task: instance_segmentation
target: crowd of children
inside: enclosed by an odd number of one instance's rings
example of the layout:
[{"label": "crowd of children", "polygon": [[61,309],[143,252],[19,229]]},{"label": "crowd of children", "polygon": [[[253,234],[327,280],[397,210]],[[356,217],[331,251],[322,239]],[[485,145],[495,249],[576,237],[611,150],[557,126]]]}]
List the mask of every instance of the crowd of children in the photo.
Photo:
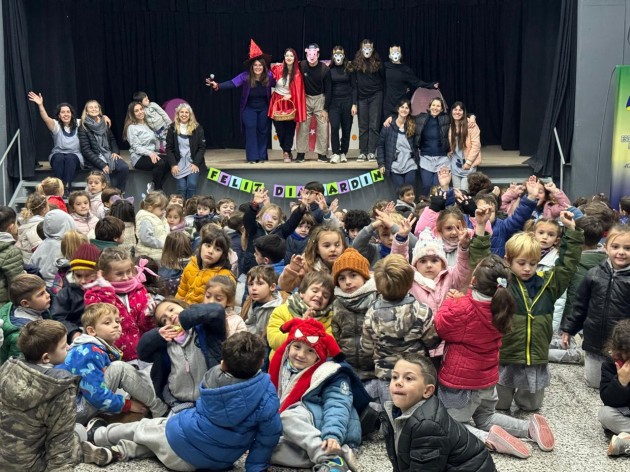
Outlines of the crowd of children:
[{"label": "crowd of children", "polygon": [[[309,182],[287,216],[262,187],[240,206],[232,200],[148,192],[136,213],[133,200],[110,186],[100,170],[88,174],[86,190],[67,194],[59,178],[46,178],[18,215],[10,207],[0,207],[0,416],[0,439],[14,446],[0,454],[1,470],[70,470],[79,461],[100,465],[154,456],[172,470],[227,469],[246,452],[246,471],[265,471],[270,464],[337,472],[357,470],[360,441],[380,429],[385,438],[384,448],[395,470],[496,470],[490,451],[528,459],[532,443],[543,451],[553,451],[555,440],[548,420],[539,414],[550,379],[549,362],[584,363],[586,384],[599,389],[603,403],[598,418],[611,437],[607,454],[630,456],[630,227],[623,223],[630,211],[630,197],[615,211],[601,195],[571,203],[561,190],[534,177],[502,191],[479,172],[469,175],[469,192],[451,188],[451,171],[441,168],[433,195],[417,200],[410,185],[399,188],[399,202],[377,201],[371,210],[339,211],[339,201],[327,202],[321,182]],[[513,407],[532,414],[528,419],[512,416]]]}]

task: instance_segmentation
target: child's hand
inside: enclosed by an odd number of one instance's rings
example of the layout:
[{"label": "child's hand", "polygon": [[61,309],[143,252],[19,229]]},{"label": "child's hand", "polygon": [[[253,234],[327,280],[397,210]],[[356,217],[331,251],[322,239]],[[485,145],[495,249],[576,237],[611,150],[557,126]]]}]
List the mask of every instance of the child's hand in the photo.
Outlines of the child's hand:
[{"label": "child's hand", "polygon": [[306,208],[304,209],[309,209],[310,207],[309,197],[307,193],[303,190],[300,193],[299,200],[301,204],[302,205]]},{"label": "child's hand", "polygon": [[539,190],[537,178],[534,176],[530,176],[527,182],[526,183],[526,187],[529,199],[536,200],[538,199],[538,190]]},{"label": "child's hand", "polygon": [[448,190],[449,187],[451,182],[451,170],[446,167],[442,167],[438,170],[437,175],[438,179],[438,183],[441,189],[446,190]]},{"label": "child's hand", "polygon": [[571,335],[568,333],[563,331],[561,343],[563,349],[567,350],[570,344]]},{"label": "child's hand", "polygon": [[292,270],[297,273],[299,273],[304,267],[304,259],[303,255],[293,255],[291,258],[290,264],[289,265],[291,270]]},{"label": "child's hand", "polygon": [[617,366],[617,373],[619,382],[623,387],[627,387],[630,382],[630,360],[628,360],[620,367]]},{"label": "child's hand", "polygon": [[174,326],[169,324],[164,326],[160,328],[158,332],[163,339],[168,342],[171,342],[175,338],[181,333],[181,330],[177,330]]},{"label": "child's hand", "polygon": [[560,214],[559,219],[562,224],[567,228],[571,230],[575,230],[575,222],[573,218],[573,214],[571,212],[567,211],[562,211]]},{"label": "child's hand", "polygon": [[266,198],[268,198],[267,191],[263,188],[265,187],[260,187],[259,189],[254,192],[252,202],[257,205],[259,205],[263,204]]},{"label": "child's hand", "polygon": [[384,207],[385,208],[381,211],[387,214],[389,214],[395,212],[395,203],[392,201],[391,201]]},{"label": "child's hand", "polygon": [[552,194],[554,194],[558,192],[559,190],[555,185],[553,181],[544,184],[545,189],[549,191]]},{"label": "child's hand", "polygon": [[501,191],[500,187],[499,187],[495,185],[493,188],[492,192],[498,199],[501,195]]},{"label": "child's hand", "polygon": [[157,304],[153,297],[149,295],[148,297],[148,301],[147,306],[145,310],[145,316],[153,317],[155,309]]},{"label": "child's hand", "polygon": [[131,412],[138,413],[145,415],[149,412],[146,406],[140,402],[136,400],[131,399],[131,406],[129,411]]},{"label": "child's hand", "polygon": [[477,224],[477,228],[481,228],[482,232],[482,235],[485,234],[485,227],[489,220],[491,216],[492,211],[492,207],[489,205],[484,205],[477,208],[475,212],[475,219]]},{"label": "child's hand", "polygon": [[393,226],[393,222],[388,213],[381,211],[375,209],[376,217],[377,221],[381,223],[384,227],[389,229]]},{"label": "child's hand", "polygon": [[327,454],[331,454],[338,455],[341,451],[341,447],[339,443],[336,439],[330,438],[322,441],[321,448],[322,450],[326,451]]},{"label": "child's hand", "polygon": [[461,227],[458,229],[458,233],[459,247],[464,250],[467,250],[470,244],[470,234],[467,227]]},{"label": "child's hand", "polygon": [[446,298],[454,298],[452,299],[460,298],[465,296],[465,294],[455,289],[449,289]]},{"label": "child's hand", "polygon": [[339,206],[339,202],[338,199],[334,199],[331,203],[329,207],[329,211],[334,214],[337,210]]},{"label": "child's hand", "polygon": [[322,211],[326,212],[328,211],[328,207],[327,203],[323,194],[317,194],[315,200],[318,205]]},{"label": "child's hand", "polygon": [[305,319],[313,318],[315,314],[315,310],[309,307],[304,313],[302,316],[302,319],[307,320]]},{"label": "child's hand", "polygon": [[409,234],[411,231],[412,226],[416,219],[414,215],[410,214],[407,218],[402,220],[399,225],[399,230],[397,234],[401,237],[406,238]]}]

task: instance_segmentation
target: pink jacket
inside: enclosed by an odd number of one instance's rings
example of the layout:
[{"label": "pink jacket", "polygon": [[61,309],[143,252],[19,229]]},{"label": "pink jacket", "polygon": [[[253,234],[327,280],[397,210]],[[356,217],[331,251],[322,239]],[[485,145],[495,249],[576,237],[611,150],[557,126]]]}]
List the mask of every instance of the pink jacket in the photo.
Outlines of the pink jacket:
[{"label": "pink jacket", "polygon": [[[466,160],[472,161],[471,167],[476,167],[481,164],[481,155],[480,130],[476,123],[472,127],[469,125],[465,145],[465,149],[463,150],[463,154]],[[451,131],[449,127],[449,144],[451,139]],[[451,149],[451,153],[456,150]]]},{"label": "pink jacket", "polygon": [[122,335],[114,345],[123,351],[123,361],[129,361],[137,359],[136,347],[141,335],[155,327],[151,313],[147,314],[147,310],[151,297],[144,287],[128,294],[128,303],[130,310],[127,307],[117,295],[112,287],[101,287],[97,286],[86,290],[84,297],[85,306],[97,303],[109,303],[115,306],[119,309]]},{"label": "pink jacket", "polygon": [[502,342],[502,336],[492,323],[491,302],[472,299],[472,294],[470,290],[465,297],[445,300],[441,307],[434,315],[434,323],[438,334],[446,343],[444,358],[438,376],[440,384],[453,389],[475,390],[487,388],[495,385],[498,381],[499,350]]},{"label": "pink jacket", "polygon": [[[553,203],[549,201],[545,202],[543,206],[543,217],[551,219],[555,219],[559,217],[561,211],[565,210],[571,203],[567,196],[560,189],[554,196],[557,203]],[[501,210],[505,212],[510,216],[514,213],[520,202],[520,195],[514,189],[507,189],[501,197]]]},{"label": "pink jacket", "polygon": [[95,216],[90,213],[86,216],[81,216],[73,212],[71,215],[75,223],[76,230],[89,238],[95,238],[95,227],[99,219]]},{"label": "pink jacket", "polygon": [[[461,291],[465,291],[470,281],[472,272],[469,266],[469,254],[468,250],[457,249],[457,262],[455,266],[446,268],[440,272],[434,280],[436,287],[432,289],[419,282],[418,277],[414,281],[411,289],[411,293],[416,300],[429,306],[433,313],[436,313],[443,301],[446,299],[449,289],[456,289]],[[397,254],[401,255],[407,259],[409,254],[408,250],[409,238],[404,242],[401,243],[394,238],[392,245],[391,254]],[[414,266],[414,271],[418,271]]]}]

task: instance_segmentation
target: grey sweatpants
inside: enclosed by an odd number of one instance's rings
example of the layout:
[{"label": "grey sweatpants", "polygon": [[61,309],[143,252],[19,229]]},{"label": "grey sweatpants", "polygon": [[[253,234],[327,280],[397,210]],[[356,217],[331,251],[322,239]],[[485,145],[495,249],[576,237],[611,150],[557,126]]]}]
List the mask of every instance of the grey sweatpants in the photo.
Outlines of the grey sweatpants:
[{"label": "grey sweatpants", "polygon": [[590,387],[598,389],[600,388],[601,376],[601,367],[602,363],[606,360],[606,357],[602,356],[589,352],[585,352],[585,367],[584,374],[587,385]]},{"label": "grey sweatpants", "polygon": [[537,390],[536,392],[532,393],[525,389],[518,389],[506,387],[499,384],[496,385],[498,400],[496,405],[496,409],[503,410],[510,410],[513,400],[517,407],[525,411],[535,411],[541,408],[543,402],[545,389]]},{"label": "grey sweatpants", "polygon": [[315,464],[322,463],[336,456],[326,454],[321,447],[322,441],[321,432],[314,426],[311,413],[300,403],[282,412],[280,416],[282,424],[283,434],[273,452],[269,463],[294,468],[310,468]]},{"label": "grey sweatpants", "polygon": [[167,468],[183,472],[194,471],[195,467],[180,458],[171,448],[167,440],[165,432],[167,418],[155,418],[153,419],[144,419],[138,422],[126,423],[116,423],[96,430],[94,438],[95,445],[103,447],[116,447],[122,455],[124,460],[139,458],[157,457]]},{"label": "grey sweatpants", "polygon": [[[447,410],[450,416],[457,421],[464,424],[469,430],[475,436],[485,443],[488,436],[488,432],[493,425],[498,425],[514,436],[522,438],[528,438],[529,422],[501,414],[497,413],[495,409],[498,400],[498,396],[495,387],[491,387],[481,390],[472,390],[471,395],[470,402],[462,408],[448,408]],[[469,422],[474,422],[474,428]]]},{"label": "grey sweatpants", "polygon": [[611,431],[615,434],[618,434],[622,432],[630,433],[630,417],[625,415],[617,408],[605,406],[601,406],[598,413],[598,418],[603,427]]},{"label": "grey sweatpants", "polygon": [[310,123],[313,115],[315,115],[317,122],[315,151],[317,154],[326,155],[328,146],[328,121],[323,116],[325,100],[325,96],[321,94],[313,96],[306,95],[306,120],[299,125],[296,141],[296,148],[298,153],[307,153],[309,149]]},{"label": "grey sweatpants", "polygon": [[[113,361],[105,371],[104,376],[107,387],[114,392],[120,388],[129,394],[131,398],[136,400],[147,406],[154,417],[159,417],[165,415],[169,408],[156,395],[152,383],[132,365],[121,361]],[[77,422],[85,425],[99,411],[84,398],[77,411]]]}]

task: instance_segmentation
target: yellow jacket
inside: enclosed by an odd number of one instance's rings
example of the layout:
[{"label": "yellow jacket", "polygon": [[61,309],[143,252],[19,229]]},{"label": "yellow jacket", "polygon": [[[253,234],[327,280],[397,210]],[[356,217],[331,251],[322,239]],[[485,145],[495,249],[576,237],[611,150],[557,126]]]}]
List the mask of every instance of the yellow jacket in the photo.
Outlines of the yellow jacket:
[{"label": "yellow jacket", "polygon": [[[286,322],[294,318],[294,316],[285,303],[275,308],[270,316],[267,328],[267,338],[269,346],[272,350],[270,355],[270,359],[276,350],[285,342],[288,337],[288,333],[283,333],[280,328]],[[325,316],[317,318],[315,318],[323,324],[327,333],[332,335],[332,331],[331,324],[333,315],[332,304],[331,304]]]},{"label": "yellow jacket", "polygon": [[200,269],[198,263],[198,257],[193,257],[184,269],[178,289],[176,297],[184,301],[189,304],[195,304],[202,303],[204,299],[206,283],[213,277],[221,275],[228,276],[233,280],[235,280],[234,276],[230,270],[222,267],[216,267],[205,269]]}]

